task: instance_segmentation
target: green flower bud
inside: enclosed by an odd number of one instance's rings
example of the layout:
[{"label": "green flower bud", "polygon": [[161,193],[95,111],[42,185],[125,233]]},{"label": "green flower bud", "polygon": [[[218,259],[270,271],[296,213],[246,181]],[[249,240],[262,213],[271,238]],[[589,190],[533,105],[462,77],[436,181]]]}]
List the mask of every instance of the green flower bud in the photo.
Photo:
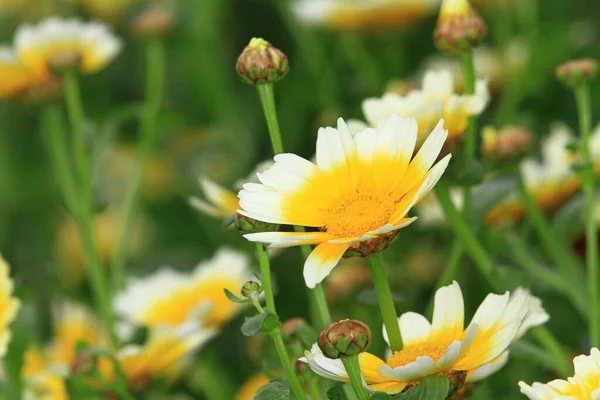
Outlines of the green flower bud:
[{"label": "green flower bud", "polygon": [[239,57],[236,64],[236,70],[243,82],[253,85],[276,82],[284,77],[289,72],[289,65],[287,56],[281,51],[273,46],[268,42],[260,38],[253,38],[243,51]]},{"label": "green flower bud", "polygon": [[599,65],[597,60],[590,58],[569,61],[560,65],[556,70],[556,76],[562,83],[571,88],[574,88],[590,82],[594,80],[598,74],[599,69]]},{"label": "green flower bud", "polygon": [[245,216],[238,213],[235,215],[234,222],[235,226],[239,232],[243,234],[260,232],[275,231],[279,230],[279,225],[260,221]]},{"label": "green flower bud", "polygon": [[242,296],[249,298],[253,295],[257,295],[261,293],[262,289],[260,284],[258,282],[254,281],[247,281],[242,287],[241,292]]},{"label": "green flower bud", "polygon": [[351,356],[356,355],[368,349],[371,343],[371,335],[370,328],[364,323],[360,321],[347,319],[329,325],[319,334],[318,341],[318,345],[325,356],[332,359],[336,359],[345,356]]},{"label": "green flower bud", "polygon": [[467,0],[444,0],[434,34],[434,42],[441,51],[452,54],[461,54],[479,46],[487,33],[487,25],[483,20],[471,6]]}]

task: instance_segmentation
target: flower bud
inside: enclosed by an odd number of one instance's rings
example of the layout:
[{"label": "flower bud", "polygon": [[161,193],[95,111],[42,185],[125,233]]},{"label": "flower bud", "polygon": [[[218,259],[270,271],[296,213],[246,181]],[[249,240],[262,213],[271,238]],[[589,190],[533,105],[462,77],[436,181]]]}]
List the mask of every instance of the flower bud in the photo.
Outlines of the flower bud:
[{"label": "flower bud", "polygon": [[532,149],[534,145],[534,137],[533,133],[526,129],[518,126],[508,126],[498,131],[490,126],[483,129],[481,151],[482,155],[487,158],[499,160],[513,160],[518,159],[528,154]]},{"label": "flower bud", "polygon": [[262,289],[260,284],[258,282],[252,281],[247,281],[242,287],[241,292],[242,296],[249,298],[253,295],[257,295],[261,293]]},{"label": "flower bud", "polygon": [[284,322],[281,328],[282,338],[283,336],[284,341],[289,342],[297,338],[298,336],[297,330],[298,326],[303,324],[307,324],[305,320],[299,317],[295,317]]},{"label": "flower bud", "polygon": [[131,29],[136,36],[143,38],[162,37],[170,33],[173,27],[174,21],[173,13],[163,8],[155,7],[149,7],[136,17],[132,22]]},{"label": "flower bud", "polygon": [[276,82],[284,77],[289,71],[289,65],[287,56],[281,51],[273,46],[268,42],[260,38],[253,38],[243,51],[237,60],[236,67],[237,72],[244,82],[252,85]]},{"label": "flower bud", "polygon": [[483,20],[471,6],[467,0],[444,0],[442,4],[441,10],[434,34],[434,41],[436,45],[441,51],[453,54],[461,54],[476,47],[481,43],[487,32],[487,25]]},{"label": "flower bud", "polygon": [[590,58],[567,61],[556,68],[556,77],[564,84],[569,87],[574,88],[590,82],[594,80],[598,74],[599,69],[599,65],[597,60]]},{"label": "flower bud", "polygon": [[235,226],[240,233],[244,234],[262,232],[273,231],[277,231],[280,225],[259,221],[254,219],[237,213],[235,216],[234,221]]},{"label": "flower bud", "polygon": [[364,323],[360,321],[347,319],[329,325],[319,334],[318,341],[318,345],[325,356],[332,359],[336,359],[345,356],[351,356],[356,355],[368,349],[371,343],[371,335],[370,328]]}]

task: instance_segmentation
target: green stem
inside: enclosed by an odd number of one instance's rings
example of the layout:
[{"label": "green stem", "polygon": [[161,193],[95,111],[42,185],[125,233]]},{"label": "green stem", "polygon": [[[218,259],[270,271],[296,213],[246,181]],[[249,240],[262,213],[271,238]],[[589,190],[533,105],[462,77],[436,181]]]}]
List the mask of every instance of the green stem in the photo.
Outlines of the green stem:
[{"label": "green stem", "polygon": [[474,261],[486,278],[493,272],[494,266],[492,259],[470,230],[463,216],[457,210],[451,200],[448,188],[444,182],[440,181],[436,186],[436,194],[445,214],[461,245]]},{"label": "green stem", "polygon": [[273,84],[269,83],[265,84],[260,84],[256,85],[264,112],[269,132],[274,154],[278,154],[283,153],[283,145],[278,121],[273,91]]},{"label": "green stem", "polygon": [[573,264],[565,250],[563,245],[555,234],[550,223],[548,222],[529,191],[528,190],[522,173],[521,168],[517,168],[517,174],[519,191],[525,207],[528,217],[533,224],[540,238],[545,250],[553,259],[563,278],[568,278],[574,283],[576,269],[573,268]]},{"label": "green stem", "polygon": [[350,356],[344,356],[340,358],[350,378],[351,383],[355,393],[358,396],[359,400],[367,400],[369,396],[363,387],[362,383],[361,374],[358,357],[358,355],[354,355]]},{"label": "green stem", "polygon": [[403,344],[394,303],[381,253],[376,253],[368,256],[368,263],[370,267],[379,305],[388,336],[391,349],[395,352],[402,350]]},{"label": "green stem", "polygon": [[165,62],[164,45],[159,38],[151,40],[147,45],[146,62],[147,73],[146,82],[146,99],[143,111],[135,166],[128,187],[123,208],[124,212],[119,244],[116,254],[110,266],[113,292],[123,289],[125,278],[125,267],[129,246],[133,233],[140,195],[140,182],[146,165],[155,143],[157,122],[164,92]]},{"label": "green stem", "polygon": [[571,359],[568,354],[560,343],[545,326],[539,326],[531,329],[531,332],[536,339],[538,343],[550,353],[558,363],[555,368],[558,373],[562,376],[568,376],[572,374]]},{"label": "green stem", "polygon": [[87,269],[98,308],[113,347],[117,346],[117,339],[114,333],[114,315],[112,309],[109,289],[103,269],[103,263],[93,236],[93,211],[92,207],[91,170],[84,138],[85,133],[83,128],[84,122],[84,116],[77,74],[73,69],[63,74],[63,82],[65,90],[65,99],[72,131],[72,141],[75,163],[79,176],[79,191],[74,202],[79,201],[78,212],[75,217],[80,229],[81,239],[87,255],[89,265]]},{"label": "green stem", "polygon": [[600,319],[599,306],[600,308],[598,265],[598,245],[597,228],[595,218],[595,198],[594,177],[592,163],[593,162],[590,147],[591,125],[591,106],[589,85],[585,84],[575,89],[575,94],[579,116],[581,146],[585,170],[582,171],[582,182],[586,208],[586,255],[588,290],[589,292],[590,338],[592,346],[596,347],[600,346]]},{"label": "green stem", "polygon": [[[463,156],[465,161],[465,165],[469,165],[475,160],[477,151],[477,116],[469,116],[466,133],[465,144],[463,151]],[[466,95],[475,95],[475,84],[476,80],[474,67],[473,54],[473,50],[468,50],[461,55],[461,59],[464,81]],[[471,208],[471,190],[470,186],[465,186],[463,189],[463,211],[468,221]]]},{"label": "green stem", "polygon": [[280,332],[281,331],[277,330],[272,335],[277,352],[281,363],[287,378],[290,384],[293,393],[297,400],[305,400],[306,398],[303,389],[291,363]]},{"label": "green stem", "polygon": [[358,398],[356,394],[351,385],[347,384],[343,384],[342,387],[343,390],[347,400],[358,400]]},{"label": "green stem", "polygon": [[313,378],[308,379],[308,384],[312,400],[322,400],[322,398],[318,385],[318,380]]},{"label": "green stem", "polygon": [[269,257],[266,244],[258,243],[257,242],[256,247],[258,255],[261,277],[261,284],[264,290],[267,310],[273,314],[277,314],[275,306],[274,295],[273,291],[271,274],[270,263]]}]

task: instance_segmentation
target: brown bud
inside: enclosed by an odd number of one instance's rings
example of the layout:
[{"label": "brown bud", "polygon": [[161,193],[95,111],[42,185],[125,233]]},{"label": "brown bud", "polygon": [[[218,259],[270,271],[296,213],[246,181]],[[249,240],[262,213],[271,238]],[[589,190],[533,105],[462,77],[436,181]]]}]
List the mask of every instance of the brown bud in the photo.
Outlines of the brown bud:
[{"label": "brown bud", "polygon": [[174,17],[172,12],[158,7],[149,7],[135,18],[132,22],[131,29],[136,36],[144,38],[158,37],[162,37],[171,32],[174,22]]},{"label": "brown bud", "polygon": [[590,58],[567,61],[556,68],[556,77],[564,84],[569,87],[574,88],[590,82],[594,80],[598,74],[599,69],[599,65],[597,60]]},{"label": "brown bud", "polygon": [[297,339],[297,327],[303,324],[307,324],[305,320],[299,317],[295,317],[284,322],[281,329],[281,332],[284,340],[287,342]]},{"label": "brown bud", "polygon": [[273,46],[268,42],[260,38],[253,38],[243,51],[239,57],[236,64],[236,70],[243,82],[253,85],[276,82],[284,77],[289,72],[289,65],[287,56],[281,51]]},{"label": "brown bud", "polygon": [[530,131],[522,127],[516,126],[508,126],[498,131],[494,128],[488,127],[484,128],[482,135],[482,144],[481,151],[483,156],[491,159],[502,160],[513,160],[518,159],[528,154],[532,149],[534,145],[534,134]]},{"label": "brown bud", "polygon": [[378,236],[378,237],[362,242],[357,243],[356,247],[351,247],[345,252],[344,257],[366,257],[374,253],[380,252],[384,250],[396,239],[399,232],[397,230],[387,234]]},{"label": "brown bud", "polygon": [[332,359],[336,359],[345,356],[349,356],[356,355],[368,349],[371,343],[371,335],[370,328],[364,323],[360,321],[347,319],[328,325],[319,335],[318,340],[318,345],[325,356]]},{"label": "brown bud", "polygon": [[434,42],[441,51],[452,54],[461,54],[474,48],[480,45],[487,32],[487,26],[485,22],[471,6],[467,0],[444,0],[434,34]]},{"label": "brown bud", "polygon": [[254,219],[237,213],[235,216],[234,221],[235,226],[240,233],[244,234],[262,232],[272,231],[276,231],[279,229],[279,225],[260,221]]}]

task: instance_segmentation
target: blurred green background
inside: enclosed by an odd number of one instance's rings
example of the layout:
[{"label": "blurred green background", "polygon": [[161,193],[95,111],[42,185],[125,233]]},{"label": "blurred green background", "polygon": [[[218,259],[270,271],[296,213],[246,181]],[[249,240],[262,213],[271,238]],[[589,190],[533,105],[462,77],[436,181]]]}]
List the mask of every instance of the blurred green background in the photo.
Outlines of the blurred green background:
[{"label": "blurred green background", "polygon": [[[167,88],[159,126],[161,138],[143,181],[142,219],[128,267],[132,274],[143,274],[165,265],[187,270],[225,244],[250,251],[254,248],[233,231],[222,231],[221,222],[197,213],[187,203],[188,196],[200,194],[196,178],[202,173],[229,187],[252,170],[255,164],[272,156],[270,143],[256,90],[239,82],[234,67],[237,56],[252,37],[263,37],[288,55],[291,69],[287,77],[276,85],[275,92],[285,149],[308,158],[313,156],[317,128],[334,124],[338,117],[362,119],[360,103],[369,96],[381,96],[393,81],[417,82],[428,59],[437,54],[432,39],[436,12],[407,26],[345,31],[302,24],[291,11],[291,0],[181,0],[168,2],[176,14],[175,28],[166,39],[168,62]],[[2,100],[0,112],[0,250],[12,266],[18,294],[27,304],[15,329],[17,336],[48,335],[48,301],[62,293],[87,299],[88,287],[76,277],[82,263],[77,238],[70,226],[51,173],[37,109]],[[562,120],[574,129],[578,128],[573,96],[554,79],[554,66],[573,57],[600,57],[600,2],[591,0],[538,0],[538,13],[524,14],[524,0],[514,0],[495,8],[477,7],[490,26],[485,44],[497,54],[501,67],[492,102],[481,119],[481,125],[519,123],[532,129],[538,136],[546,135],[552,122]],[[116,191],[131,169],[138,122],[128,112],[143,100],[144,70],[143,46],[130,33],[129,20],[144,5],[137,1],[109,20],[125,45],[119,57],[104,71],[81,79],[86,115],[96,123],[97,131],[110,130],[114,133],[114,146],[105,154],[107,167],[99,170],[96,180],[97,208],[103,211],[109,193]],[[425,229],[416,224],[402,231],[397,242],[385,254],[394,291],[399,295],[398,313],[408,310],[424,312],[433,287],[445,263],[454,235],[446,228]],[[551,316],[549,327],[574,355],[590,350],[582,336],[585,326],[564,298],[537,284],[515,265],[510,248],[503,247],[493,232],[483,232],[486,245],[495,252],[508,288],[531,285],[534,294],[541,296]],[[517,381],[549,380],[553,376],[542,352],[529,345],[526,339],[513,350],[509,366],[477,387],[474,399],[518,399]],[[258,346],[239,335],[240,316],[199,355],[198,366],[207,357],[217,357],[227,372],[234,388],[262,366],[247,353]],[[288,249],[273,262],[278,294],[276,298],[282,319],[298,316],[309,317],[299,249]],[[18,24],[51,14],[92,16],[87,8],[68,3],[36,0],[14,8],[6,0],[0,30],[2,41],[9,43]],[[381,325],[368,287],[360,287],[332,304],[336,318],[363,318],[375,328]],[[461,264],[459,281],[471,314],[489,290],[466,257]],[[109,253],[115,226],[107,212],[107,221],[97,226]],[[593,116],[600,116],[600,84],[592,87]],[[516,40],[522,45],[520,55],[502,57]],[[374,348],[381,353],[384,349],[378,336]],[[526,225],[514,232],[528,236]],[[184,384],[183,390],[193,394],[193,385]],[[16,330],[31,327],[27,335]],[[516,73],[510,66],[517,63]]]}]

